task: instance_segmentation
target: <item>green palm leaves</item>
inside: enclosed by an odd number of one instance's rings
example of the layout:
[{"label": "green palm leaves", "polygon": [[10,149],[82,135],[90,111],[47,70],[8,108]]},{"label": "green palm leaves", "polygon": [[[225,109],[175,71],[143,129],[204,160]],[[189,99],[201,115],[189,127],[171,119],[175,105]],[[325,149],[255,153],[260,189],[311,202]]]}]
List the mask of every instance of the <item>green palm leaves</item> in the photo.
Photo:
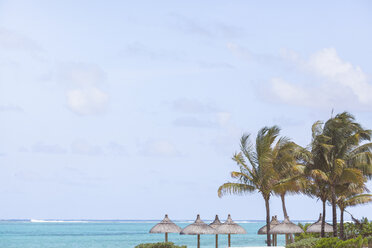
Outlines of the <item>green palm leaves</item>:
[{"label": "green palm leaves", "polygon": [[[372,130],[363,129],[359,123],[355,122],[355,118],[351,114],[344,112],[330,119],[325,123],[318,121],[313,124],[312,129],[312,141],[309,152],[303,151],[302,157],[306,165],[305,173],[309,181],[314,185],[321,185],[315,192],[317,196],[324,202],[328,199],[332,205],[332,211],[334,235],[336,237],[338,233],[337,228],[337,217],[336,213],[337,197],[342,193],[341,189],[348,188],[349,193],[351,188],[364,190],[366,178],[372,178],[372,155],[371,153],[372,143],[364,143],[371,139]],[[343,226],[341,222],[341,237],[343,236],[342,232]]]},{"label": "green palm leaves", "polygon": [[[285,137],[279,137],[280,128],[276,126],[262,128],[258,133],[253,143],[250,134],[243,135],[240,140],[240,151],[234,154],[232,159],[237,163],[238,170],[231,172],[232,182],[228,182],[218,187],[218,196],[221,197],[226,194],[236,194],[241,195],[256,192],[260,193],[265,201],[267,225],[269,229],[270,215],[269,198],[273,195],[281,196],[284,216],[287,216],[285,204],[285,195],[289,193],[300,193],[321,199],[323,204],[322,237],[324,234],[325,212],[326,201],[332,203],[332,210],[334,237],[338,235],[336,209],[337,205],[341,211],[341,217],[340,236],[343,237],[343,212],[348,207],[366,203],[372,201],[372,195],[365,194],[366,189],[365,184],[368,179],[372,179],[372,143],[368,143],[372,136],[372,131],[362,127],[351,114],[344,112],[333,117],[324,123],[320,121],[315,122],[312,127],[312,141],[308,148],[300,147]],[[270,234],[267,238],[270,247]]]},{"label": "green palm leaves", "polygon": [[265,201],[266,211],[266,220],[268,228],[267,237],[269,247],[271,243],[269,231],[270,225],[270,212],[269,201],[270,197],[273,193],[280,194],[285,194],[287,190],[298,191],[295,180],[284,182],[281,181],[284,175],[294,175],[292,168],[297,164],[294,156],[297,145],[290,141],[286,137],[279,138],[280,129],[276,126],[272,127],[263,127],[258,133],[255,141],[255,145],[251,142],[249,134],[243,135],[240,141],[240,151],[234,154],[232,159],[237,163],[239,170],[231,172],[231,176],[236,182],[228,182],[220,186],[218,190],[218,196],[221,197],[226,194],[244,194],[256,191],[262,194]]}]

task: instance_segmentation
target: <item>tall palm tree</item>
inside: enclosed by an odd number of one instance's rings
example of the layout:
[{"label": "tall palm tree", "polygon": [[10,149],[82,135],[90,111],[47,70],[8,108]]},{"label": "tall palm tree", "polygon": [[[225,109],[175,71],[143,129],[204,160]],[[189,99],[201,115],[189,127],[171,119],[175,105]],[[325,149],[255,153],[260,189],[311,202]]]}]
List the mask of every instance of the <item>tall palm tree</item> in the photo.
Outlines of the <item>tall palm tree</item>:
[{"label": "tall palm tree", "polygon": [[309,146],[305,148],[299,146],[296,150],[296,157],[298,160],[297,171],[299,171],[301,176],[303,179],[304,186],[302,188],[302,193],[312,198],[314,197],[322,201],[322,216],[321,233],[321,237],[325,236],[324,228],[325,230],[326,207],[326,203],[330,196],[330,192],[328,183],[327,185],[326,177],[323,172],[319,168],[325,167],[323,164],[325,160],[322,160],[324,153],[322,149],[322,144],[327,142],[330,139],[322,134],[323,130],[323,123],[317,120],[312,126],[312,140]]},{"label": "tall palm tree", "polygon": [[[282,147],[277,147],[275,146],[273,150],[276,158],[273,162],[274,168],[279,178],[279,182],[273,186],[273,191],[275,195],[279,196],[281,200],[284,219],[289,217],[288,214],[285,201],[285,197],[289,194],[295,194],[302,193],[303,189],[307,187],[307,182],[303,176],[302,178],[302,170],[297,163],[297,149],[304,149],[288,139],[285,141],[283,137]],[[292,243],[293,241],[293,235],[290,233],[289,237]]]},{"label": "tall palm tree", "polygon": [[296,150],[303,148],[286,138],[282,138],[282,141],[278,143],[273,149],[274,157],[277,157],[273,162],[274,169],[277,174],[279,178],[279,182],[273,186],[273,190],[275,194],[279,196],[281,199],[284,218],[288,217],[285,201],[285,196],[288,194],[293,194],[300,193],[304,186],[304,182],[302,177],[299,176],[303,173],[299,169],[297,163],[296,154],[297,154]]},{"label": "tall palm tree", "polygon": [[287,138],[278,138],[280,131],[279,127],[275,126],[271,127],[265,127],[258,131],[255,143],[255,146],[251,143],[249,134],[246,134],[241,137],[240,144],[240,152],[234,154],[233,159],[239,167],[239,171],[235,171],[231,172],[231,177],[237,180],[236,182],[227,182],[220,186],[218,190],[218,196],[221,197],[226,194],[242,194],[251,193],[257,191],[261,194],[265,201],[267,234],[267,245],[271,247],[270,228],[270,206],[269,201],[275,186],[280,180],[279,174],[277,172],[274,167],[275,163],[281,162],[284,167],[288,166],[289,155],[290,153],[285,151],[291,148],[293,146],[288,145],[289,142]]},{"label": "tall palm tree", "polygon": [[321,200],[322,204],[322,215],[321,232],[320,236],[325,238],[325,224],[326,208],[326,204],[328,200],[330,197],[328,186],[327,184],[320,180],[315,179],[308,182],[306,187],[304,187],[303,192],[306,195],[311,197],[315,197]]},{"label": "tall palm tree", "polygon": [[355,118],[350,114],[345,112],[335,116],[334,118],[330,118],[326,123],[316,122],[313,126],[313,138],[311,151],[312,155],[313,163],[308,165],[308,170],[311,175],[318,180],[320,180],[327,184],[330,190],[331,196],[333,227],[333,235],[337,238],[336,192],[336,188],[342,185],[352,183],[359,183],[364,180],[365,176],[372,177],[372,158],[370,151],[372,144],[360,145],[363,141],[370,140],[372,132],[362,128],[360,124],[355,122]]}]

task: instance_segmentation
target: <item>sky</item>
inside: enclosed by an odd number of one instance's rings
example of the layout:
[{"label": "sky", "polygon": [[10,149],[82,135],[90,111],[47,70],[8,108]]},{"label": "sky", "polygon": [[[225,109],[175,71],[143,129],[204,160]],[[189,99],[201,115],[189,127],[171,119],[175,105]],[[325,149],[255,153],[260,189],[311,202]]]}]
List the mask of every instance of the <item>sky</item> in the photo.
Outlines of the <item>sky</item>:
[{"label": "sky", "polygon": [[[372,3],[368,1],[164,1],[79,1],[0,0],[0,192],[1,198],[0,219],[161,219],[166,212],[173,219],[194,219],[197,213],[204,219],[212,219],[216,213],[223,219],[230,212],[234,219],[265,219],[265,204],[259,194],[218,198],[217,187],[230,180],[230,172],[238,168],[231,158],[239,148],[239,139],[244,132],[254,135],[264,126],[280,125],[281,134],[304,146],[310,144],[312,122],[329,119],[333,114],[349,110],[364,127],[372,129],[372,69],[370,59],[372,52]],[[321,202],[304,196],[294,195],[287,198],[287,210],[291,219],[316,219],[321,211]],[[371,205],[348,209],[355,216],[372,218]],[[283,217],[279,197],[271,197],[271,214]],[[332,210],[328,207],[328,219]]]}]

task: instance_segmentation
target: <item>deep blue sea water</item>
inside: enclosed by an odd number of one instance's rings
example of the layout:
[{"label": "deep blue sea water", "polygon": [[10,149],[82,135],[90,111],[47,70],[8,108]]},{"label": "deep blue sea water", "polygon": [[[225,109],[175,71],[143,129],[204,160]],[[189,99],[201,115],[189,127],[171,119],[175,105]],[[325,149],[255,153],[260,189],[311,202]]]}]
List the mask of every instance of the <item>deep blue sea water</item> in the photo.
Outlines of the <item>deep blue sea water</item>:
[{"label": "deep blue sea water", "polygon": [[[150,234],[149,231],[158,221],[79,221],[75,222],[71,221],[55,222],[33,222],[26,220],[24,221],[0,221],[0,247],[3,248],[120,248],[134,248],[138,243],[153,242],[160,242],[164,241],[164,234]],[[236,221],[246,229],[247,234],[243,235],[232,235],[232,246],[265,246],[266,235],[257,235],[257,230],[266,223],[262,221]],[[192,248],[196,247],[196,236],[190,235],[169,234],[169,241]],[[210,248],[215,248],[214,235],[201,235],[201,247]],[[220,247],[227,247],[227,235],[219,235],[219,241]],[[180,227],[184,227],[193,221],[175,221]],[[278,245],[284,244],[284,237],[279,236],[278,241]]]}]

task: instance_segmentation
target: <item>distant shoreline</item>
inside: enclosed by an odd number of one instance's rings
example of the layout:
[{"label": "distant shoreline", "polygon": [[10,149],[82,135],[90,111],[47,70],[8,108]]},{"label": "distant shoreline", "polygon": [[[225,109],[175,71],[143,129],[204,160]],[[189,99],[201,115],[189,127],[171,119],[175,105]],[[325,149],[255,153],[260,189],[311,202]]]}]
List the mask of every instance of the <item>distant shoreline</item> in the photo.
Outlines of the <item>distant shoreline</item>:
[{"label": "distant shoreline", "polygon": [[[43,223],[62,223],[67,222],[71,223],[98,222],[121,222],[128,223],[132,222],[137,223],[145,223],[147,222],[152,223],[156,223],[162,220],[160,219],[0,219],[0,222],[20,222]],[[267,220],[235,220],[236,223],[263,223]],[[186,220],[182,219],[178,220],[176,218],[173,222],[184,223],[194,222],[194,220]],[[317,220],[292,220],[295,222],[308,223],[314,222]],[[206,219],[203,221],[211,222],[214,220],[212,219]],[[332,220],[327,220],[325,221],[329,222]]]}]

